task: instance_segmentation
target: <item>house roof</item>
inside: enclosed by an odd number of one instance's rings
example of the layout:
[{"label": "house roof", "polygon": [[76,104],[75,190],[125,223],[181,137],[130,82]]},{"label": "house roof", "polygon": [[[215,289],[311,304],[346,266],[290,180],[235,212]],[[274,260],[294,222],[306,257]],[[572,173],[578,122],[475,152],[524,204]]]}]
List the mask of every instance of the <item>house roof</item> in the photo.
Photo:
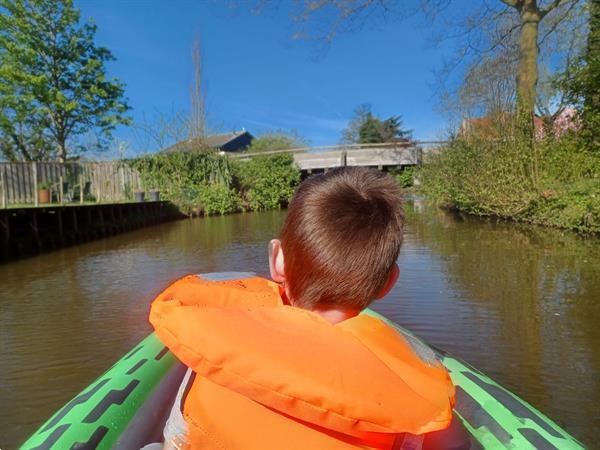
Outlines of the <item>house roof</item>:
[{"label": "house roof", "polygon": [[[463,133],[468,132],[475,132],[482,133],[490,137],[492,137],[502,131],[498,127],[499,123],[497,119],[489,116],[483,116],[485,117],[467,118],[463,119],[461,126],[461,130]],[[533,117],[534,127],[534,132],[536,136],[543,135],[544,122],[542,118],[536,115]],[[508,114],[504,117],[510,117]]]},{"label": "house roof", "polygon": [[[554,117],[544,117],[537,115],[533,117],[535,138],[543,138],[545,133],[545,120],[551,119],[555,135],[559,136],[563,134],[568,130],[575,130],[579,127],[576,110],[572,108],[566,108]],[[498,130],[494,130],[495,121],[492,117],[487,116],[475,118],[465,118],[461,125],[461,132],[470,132],[475,131],[487,134],[493,134]]]},{"label": "house roof", "polygon": [[203,144],[212,148],[219,148],[245,134],[250,134],[249,132],[244,130],[244,131],[213,135],[202,138],[194,138],[179,142],[163,150],[164,152],[183,151],[191,151]]}]

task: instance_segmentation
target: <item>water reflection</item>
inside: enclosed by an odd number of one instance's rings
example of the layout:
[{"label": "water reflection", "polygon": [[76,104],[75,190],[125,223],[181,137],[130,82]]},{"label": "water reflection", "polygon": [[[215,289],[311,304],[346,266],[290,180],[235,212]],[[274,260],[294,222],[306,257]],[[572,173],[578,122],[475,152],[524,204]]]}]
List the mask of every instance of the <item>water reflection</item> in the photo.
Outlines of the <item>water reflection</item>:
[{"label": "water reflection", "polygon": [[480,368],[548,414],[578,437],[590,443],[600,427],[600,413],[596,405],[600,398],[600,329],[597,325],[600,314],[600,247],[598,239],[586,239],[561,231],[517,227],[513,224],[487,222],[445,213],[418,202],[406,205],[409,227],[401,261],[405,277],[392,295],[378,307],[391,317],[408,326],[431,342],[456,354]]}]

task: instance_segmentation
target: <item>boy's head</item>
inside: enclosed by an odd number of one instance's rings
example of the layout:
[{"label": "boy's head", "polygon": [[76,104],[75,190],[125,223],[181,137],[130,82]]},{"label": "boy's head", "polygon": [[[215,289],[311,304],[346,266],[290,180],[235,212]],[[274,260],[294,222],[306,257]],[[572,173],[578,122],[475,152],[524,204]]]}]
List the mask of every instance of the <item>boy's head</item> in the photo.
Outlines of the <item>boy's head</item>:
[{"label": "boy's head", "polygon": [[396,263],[402,241],[403,215],[399,186],[392,177],[381,172],[364,168],[341,168],[308,179],[299,186],[289,206],[288,213],[280,236],[281,246],[275,241],[275,250],[270,262],[272,276],[277,281],[285,281],[286,290],[294,306],[312,310],[323,308],[339,308],[359,311],[365,308],[374,300],[383,296],[393,285],[398,275]]}]

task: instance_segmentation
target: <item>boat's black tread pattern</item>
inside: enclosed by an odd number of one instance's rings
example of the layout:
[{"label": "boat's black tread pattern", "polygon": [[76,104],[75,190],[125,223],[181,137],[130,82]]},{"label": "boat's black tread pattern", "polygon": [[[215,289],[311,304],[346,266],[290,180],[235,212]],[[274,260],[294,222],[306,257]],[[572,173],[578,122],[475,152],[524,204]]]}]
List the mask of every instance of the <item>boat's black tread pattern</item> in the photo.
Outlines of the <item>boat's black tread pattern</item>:
[{"label": "boat's black tread pattern", "polygon": [[148,360],[147,358],[144,358],[140,360],[134,365],[126,372],[127,375],[131,375],[136,372],[139,368],[145,364]]},{"label": "boat's black tread pattern", "polygon": [[106,426],[99,426],[94,432],[88,441],[83,443],[79,442],[74,443],[69,450],[95,450],[99,445],[102,440],[109,430]]},{"label": "boat's black tread pattern", "polygon": [[456,410],[472,427],[476,429],[484,427],[490,431],[498,440],[504,444],[510,444],[513,436],[505,430],[486,410],[462,388],[456,385]]},{"label": "boat's black tread pattern", "polygon": [[166,346],[156,355],[155,360],[157,360],[157,361],[161,359],[167,354],[169,350]]},{"label": "boat's black tread pattern", "polygon": [[50,450],[56,442],[65,432],[70,426],[70,424],[64,424],[54,429],[48,436],[39,446],[33,447],[29,450]]},{"label": "boat's black tread pattern", "polygon": [[533,445],[536,450],[560,450],[555,446],[549,442],[535,430],[531,428],[519,428],[518,431]]},{"label": "boat's black tread pattern", "polygon": [[510,394],[509,392],[497,385],[488,383],[471,373],[464,371],[461,373],[487,392],[496,399],[517,417],[525,419],[530,419],[551,435],[558,438],[565,438],[561,434],[541,418],[531,409],[526,406]]},{"label": "boat's black tread pattern", "polygon": [[132,380],[124,389],[120,390],[114,389],[108,392],[104,397],[83,420],[84,423],[93,423],[100,418],[109,407],[114,404],[122,404],[140,382],[139,380]]},{"label": "boat's black tread pattern", "polygon": [[106,378],[101,380],[97,383],[91,388],[87,391],[76,397],[68,403],[45,425],[41,432],[45,432],[52,428],[58,424],[62,418],[66,416],[74,407],[87,401],[110,380],[110,378]]},{"label": "boat's black tread pattern", "polygon": [[[132,350],[122,359],[127,360],[130,358],[140,350],[144,347],[141,345]],[[118,360],[117,362],[119,362]]]}]

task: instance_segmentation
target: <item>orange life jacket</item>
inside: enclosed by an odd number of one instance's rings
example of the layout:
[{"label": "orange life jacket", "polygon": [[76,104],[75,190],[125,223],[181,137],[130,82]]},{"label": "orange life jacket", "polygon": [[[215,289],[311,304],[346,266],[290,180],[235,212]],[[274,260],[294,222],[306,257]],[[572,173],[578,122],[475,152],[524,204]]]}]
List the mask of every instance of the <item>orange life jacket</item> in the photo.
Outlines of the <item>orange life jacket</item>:
[{"label": "orange life jacket", "polygon": [[224,274],[191,275],[178,280],[156,298],[151,307],[150,320],[160,338],[179,359],[198,374],[185,399],[183,412],[188,424],[192,448],[223,449],[325,449],[392,448],[396,436],[401,433],[422,434],[446,428],[451,421],[454,389],[446,370],[435,359],[423,360],[400,333],[377,318],[360,315],[333,325],[315,313],[283,304],[277,284],[258,277],[230,279]]}]

